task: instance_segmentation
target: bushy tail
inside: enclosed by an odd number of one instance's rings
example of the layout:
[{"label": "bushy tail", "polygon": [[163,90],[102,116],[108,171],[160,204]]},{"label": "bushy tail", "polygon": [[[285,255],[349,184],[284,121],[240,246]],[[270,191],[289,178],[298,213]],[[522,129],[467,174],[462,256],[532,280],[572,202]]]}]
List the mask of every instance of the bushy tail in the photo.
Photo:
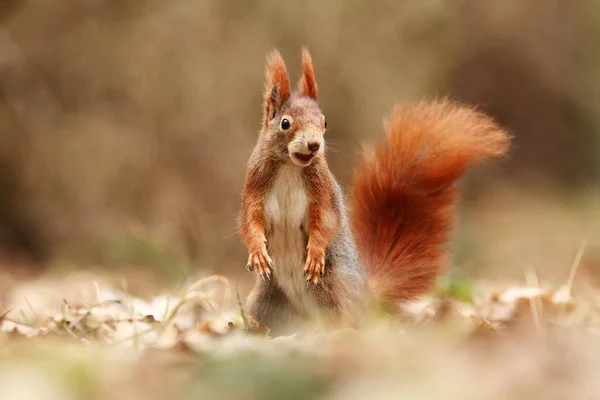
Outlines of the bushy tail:
[{"label": "bushy tail", "polygon": [[410,300],[430,290],[441,271],[446,244],[449,240],[455,216],[454,207],[458,193],[454,183],[472,163],[507,153],[510,140],[509,135],[484,114],[448,101],[434,101],[394,108],[385,125],[387,141],[366,149],[355,173],[351,197],[351,221],[360,256],[370,276],[370,284],[375,296],[384,301]]}]

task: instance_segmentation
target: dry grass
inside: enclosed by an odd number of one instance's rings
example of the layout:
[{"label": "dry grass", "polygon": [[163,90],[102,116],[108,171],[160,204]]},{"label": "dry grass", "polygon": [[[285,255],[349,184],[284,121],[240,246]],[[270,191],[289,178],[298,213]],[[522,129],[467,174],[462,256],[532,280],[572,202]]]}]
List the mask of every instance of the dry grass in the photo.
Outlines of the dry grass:
[{"label": "dry grass", "polygon": [[62,286],[43,280],[16,287],[8,298],[8,309],[0,318],[0,325],[3,356],[0,362],[0,398],[94,399],[229,398],[270,399],[283,398],[348,399],[369,397],[378,398],[517,399],[542,398],[597,398],[600,394],[600,384],[595,382],[595,373],[600,357],[597,336],[600,332],[600,296],[591,287],[572,294],[572,286],[578,267],[579,255],[574,262],[567,282],[559,287],[539,287],[536,277],[526,285],[492,285],[482,282],[471,282],[471,300],[460,300],[453,291],[406,306],[403,316],[373,315],[367,327],[360,330],[317,331],[285,337],[271,338],[266,330],[245,319],[230,281],[220,276],[209,276],[187,286],[179,293],[163,294],[144,301],[92,278],[75,279]]}]

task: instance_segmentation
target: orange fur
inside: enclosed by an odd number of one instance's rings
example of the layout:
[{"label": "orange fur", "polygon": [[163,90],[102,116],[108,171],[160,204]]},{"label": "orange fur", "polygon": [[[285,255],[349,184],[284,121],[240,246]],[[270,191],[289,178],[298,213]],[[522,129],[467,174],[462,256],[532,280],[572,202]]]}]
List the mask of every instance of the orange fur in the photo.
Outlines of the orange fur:
[{"label": "orange fur", "polygon": [[[342,191],[328,167],[324,152],[325,118],[317,101],[318,90],[311,57],[307,50],[302,50],[303,71],[296,92],[292,93],[284,61],[275,49],[267,58],[263,126],[247,165],[240,218],[240,231],[249,252],[247,268],[258,272],[255,285],[248,299],[249,314],[271,328],[281,329],[295,319],[309,318],[315,307],[324,312],[329,323],[356,321],[369,299],[368,288],[377,299],[386,302],[412,299],[429,291],[442,268],[442,261],[453,224],[457,190],[454,185],[472,163],[503,154],[508,150],[509,135],[484,114],[448,101],[423,102],[394,109],[386,122],[387,141],[366,149],[354,177],[349,220]],[[318,142],[317,151],[310,148],[309,141]],[[313,154],[307,163],[301,160],[308,154]]]},{"label": "orange fur", "polygon": [[311,56],[307,49],[303,47],[302,52],[302,65],[303,73],[298,83],[298,90],[301,95],[307,96],[316,100],[318,99],[318,88],[315,75]]},{"label": "orange fur", "polygon": [[405,300],[412,299],[430,290],[442,268],[442,260],[454,220],[454,206],[457,196],[455,182],[471,164],[495,156],[503,155],[508,150],[509,136],[486,115],[448,101],[436,101],[395,108],[386,122],[387,141],[365,150],[364,157],[355,173],[351,204],[351,221],[360,257],[370,276],[370,287],[381,300]]},{"label": "orange fur", "polygon": [[307,247],[307,260],[305,268],[307,271],[307,279],[317,283],[320,277],[325,271],[325,253],[326,249],[330,244],[338,230],[340,217],[340,210],[336,206],[331,195],[333,191],[332,183],[334,179],[325,163],[319,160],[311,169],[307,169],[305,174],[310,200],[308,214],[309,218],[308,235],[309,239]]},{"label": "orange fur", "polygon": [[267,57],[265,76],[266,85],[264,95],[265,109],[263,121],[263,127],[266,127],[269,120],[273,115],[274,111],[280,108],[285,101],[291,96],[291,85],[286,66],[282,57],[278,50],[275,49],[270,52]]},{"label": "orange fur", "polygon": [[269,266],[271,260],[266,249],[267,240],[266,239],[264,207],[264,198],[274,177],[276,168],[276,164],[271,159],[261,160],[257,160],[251,159],[245,177],[245,189],[242,194],[242,211],[239,217],[239,221],[240,233],[249,251],[249,256],[247,266],[248,271],[256,269],[259,274],[265,274],[270,275]]}]

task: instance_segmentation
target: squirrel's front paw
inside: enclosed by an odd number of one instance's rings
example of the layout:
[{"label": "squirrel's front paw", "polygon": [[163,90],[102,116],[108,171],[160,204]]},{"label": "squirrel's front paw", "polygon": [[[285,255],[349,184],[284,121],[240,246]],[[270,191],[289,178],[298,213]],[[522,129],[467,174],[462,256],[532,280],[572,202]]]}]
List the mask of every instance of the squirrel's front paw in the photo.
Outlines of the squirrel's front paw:
[{"label": "squirrel's front paw", "polygon": [[268,253],[265,245],[262,245],[259,249],[250,252],[246,268],[249,272],[250,271],[256,270],[256,272],[261,278],[265,279],[265,277],[270,280],[271,278],[272,261]]},{"label": "squirrel's front paw", "polygon": [[306,281],[312,281],[316,285],[324,273],[325,269],[325,254],[324,250],[318,250],[313,248],[309,248],[307,257],[304,269],[304,273],[306,277]]}]

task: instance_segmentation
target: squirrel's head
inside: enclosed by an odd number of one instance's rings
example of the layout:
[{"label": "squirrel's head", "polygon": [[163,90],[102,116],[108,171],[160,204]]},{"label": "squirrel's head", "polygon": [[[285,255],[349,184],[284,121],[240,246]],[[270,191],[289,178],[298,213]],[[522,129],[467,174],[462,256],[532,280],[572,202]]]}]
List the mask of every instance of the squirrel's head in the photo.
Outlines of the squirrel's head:
[{"label": "squirrel's head", "polygon": [[275,49],[267,56],[266,73],[266,85],[264,97],[264,114],[261,135],[275,151],[275,155],[298,166],[305,167],[311,164],[315,158],[323,157],[325,148],[324,137],[326,126],[326,120],[317,102],[318,92],[311,56],[307,50],[302,49],[302,61],[303,71],[296,91],[292,92],[290,81],[285,64],[279,52]]}]

